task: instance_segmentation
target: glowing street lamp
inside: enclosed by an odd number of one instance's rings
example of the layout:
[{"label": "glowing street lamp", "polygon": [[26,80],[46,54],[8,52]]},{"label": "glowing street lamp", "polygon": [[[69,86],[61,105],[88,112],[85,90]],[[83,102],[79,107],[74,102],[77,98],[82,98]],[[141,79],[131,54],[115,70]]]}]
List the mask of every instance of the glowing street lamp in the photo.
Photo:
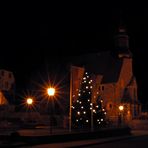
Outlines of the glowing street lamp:
[{"label": "glowing street lamp", "polygon": [[26,102],[28,105],[32,105],[33,103],[33,99],[32,98],[28,98],[27,97]]},{"label": "glowing street lamp", "polygon": [[[31,108],[33,104],[33,99],[31,97],[27,97],[29,98],[26,98],[26,104],[29,105],[27,106]],[[28,116],[28,120],[31,116],[30,111],[29,109]]]},{"label": "glowing street lamp", "polygon": [[51,88],[53,87],[49,88],[48,87],[47,92],[48,96],[54,96],[55,92],[55,88]]},{"label": "glowing street lamp", "polygon": [[[55,94],[55,88],[51,87],[49,88],[47,88],[47,93],[49,97],[53,97]],[[51,111],[50,122],[50,134],[52,134],[52,127],[53,123],[52,125],[53,119],[53,114],[52,109],[51,107]]]},{"label": "glowing street lamp", "polygon": [[118,125],[121,126],[122,125],[123,115],[124,106],[122,105],[120,105],[119,108],[119,112],[118,121]]},{"label": "glowing street lamp", "polygon": [[120,111],[123,111],[124,110],[124,106],[122,105],[120,105],[119,108]]}]

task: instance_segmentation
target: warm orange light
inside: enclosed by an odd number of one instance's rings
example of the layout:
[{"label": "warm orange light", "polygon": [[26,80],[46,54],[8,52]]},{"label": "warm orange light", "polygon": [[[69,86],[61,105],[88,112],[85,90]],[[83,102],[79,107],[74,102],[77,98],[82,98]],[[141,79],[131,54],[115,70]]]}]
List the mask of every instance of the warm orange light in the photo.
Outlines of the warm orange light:
[{"label": "warm orange light", "polygon": [[27,98],[27,104],[30,105],[33,103],[33,99],[31,98]]},{"label": "warm orange light", "polygon": [[53,88],[49,88],[48,87],[47,92],[49,96],[54,96],[55,92],[55,89]]},{"label": "warm orange light", "polygon": [[123,105],[120,105],[119,108],[120,111],[123,111],[124,108]]}]

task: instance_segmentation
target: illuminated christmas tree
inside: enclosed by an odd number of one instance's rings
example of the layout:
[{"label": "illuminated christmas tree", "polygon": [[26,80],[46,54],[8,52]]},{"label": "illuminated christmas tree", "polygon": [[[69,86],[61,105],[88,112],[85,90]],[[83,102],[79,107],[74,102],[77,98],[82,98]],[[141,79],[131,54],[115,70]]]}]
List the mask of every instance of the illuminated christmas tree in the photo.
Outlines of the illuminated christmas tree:
[{"label": "illuminated christmas tree", "polygon": [[92,99],[92,89],[93,89],[91,77],[89,76],[88,72],[85,72],[81,83],[81,87],[78,91],[78,98],[74,103],[73,101],[72,110],[72,127],[78,129],[89,129],[93,127],[94,128],[98,128],[103,127],[106,125],[106,121],[105,116],[106,118],[106,112],[102,105],[103,101],[101,98],[101,96],[98,96],[97,100],[93,104],[91,97]]},{"label": "illuminated christmas tree", "polygon": [[106,111],[104,107],[103,106],[103,101],[100,95],[99,95],[97,99],[95,104],[93,106],[93,120],[94,128],[96,128],[105,127],[107,124],[106,115]]},{"label": "illuminated christmas tree", "polygon": [[80,128],[78,129],[85,128],[90,128],[91,124],[91,111],[92,107],[91,98],[92,81],[89,75],[88,76],[88,72],[85,72],[82,80],[81,87],[78,92],[78,98],[74,103],[73,101],[72,110],[72,124],[73,128]]}]

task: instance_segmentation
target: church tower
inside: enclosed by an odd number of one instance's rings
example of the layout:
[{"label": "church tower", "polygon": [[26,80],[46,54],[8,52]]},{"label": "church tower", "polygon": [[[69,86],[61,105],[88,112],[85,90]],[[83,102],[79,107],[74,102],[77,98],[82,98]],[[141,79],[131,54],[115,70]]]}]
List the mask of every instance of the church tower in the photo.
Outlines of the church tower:
[{"label": "church tower", "polygon": [[127,35],[126,28],[122,25],[120,25],[117,31],[117,33],[115,37],[115,49],[117,53],[119,58],[126,57],[131,58],[132,56],[132,55],[129,49],[129,36]]}]

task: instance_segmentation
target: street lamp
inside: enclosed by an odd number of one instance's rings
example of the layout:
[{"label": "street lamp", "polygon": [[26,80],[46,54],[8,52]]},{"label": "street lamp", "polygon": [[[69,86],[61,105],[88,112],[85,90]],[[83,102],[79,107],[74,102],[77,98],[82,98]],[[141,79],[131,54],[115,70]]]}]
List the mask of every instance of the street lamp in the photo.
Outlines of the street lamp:
[{"label": "street lamp", "polygon": [[27,97],[26,102],[28,105],[28,106],[33,104],[33,99],[32,98],[28,98]]},{"label": "street lamp", "polygon": [[118,120],[118,124],[119,126],[122,125],[123,115],[124,106],[122,105],[120,105],[119,108],[119,113]]},{"label": "street lamp", "polygon": [[54,96],[55,92],[55,88],[48,88],[47,90],[47,94],[50,96]]},{"label": "street lamp", "polygon": [[[26,104],[27,102],[28,107],[32,107],[33,103],[33,99],[30,97],[26,99]],[[29,115],[30,110],[29,109],[28,116],[28,120],[30,117],[30,113]]]},{"label": "street lamp", "polygon": [[120,111],[122,112],[124,109],[123,105],[120,105],[119,108]]},{"label": "street lamp", "polygon": [[[49,88],[47,88],[47,93],[49,97],[50,98],[54,96],[55,94],[55,88],[51,87]],[[50,122],[50,134],[52,134],[52,127],[53,123],[52,125],[53,121],[53,111],[52,113],[53,108],[51,108]]]}]

